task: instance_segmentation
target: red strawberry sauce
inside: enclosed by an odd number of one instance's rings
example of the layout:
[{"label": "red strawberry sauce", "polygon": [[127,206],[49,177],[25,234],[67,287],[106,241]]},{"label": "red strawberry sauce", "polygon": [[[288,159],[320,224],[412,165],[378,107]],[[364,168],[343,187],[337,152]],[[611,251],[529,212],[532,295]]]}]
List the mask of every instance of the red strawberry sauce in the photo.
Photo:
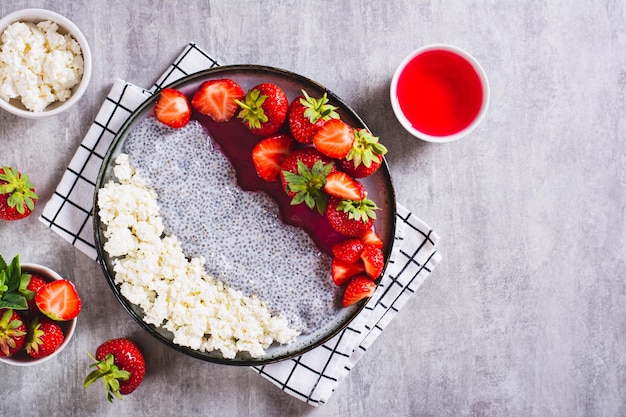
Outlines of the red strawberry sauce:
[{"label": "red strawberry sauce", "polygon": [[253,134],[237,119],[232,119],[228,122],[222,123],[215,122],[208,117],[194,112],[193,117],[203,124],[236,170],[238,185],[245,191],[263,191],[275,200],[279,207],[283,222],[301,228],[306,231],[321,251],[330,254],[332,245],[346,238],[334,231],[324,216],[302,204],[296,206],[290,205],[290,199],[283,190],[280,181],[271,183],[263,180],[256,173],[251,156],[253,148],[262,138]]}]

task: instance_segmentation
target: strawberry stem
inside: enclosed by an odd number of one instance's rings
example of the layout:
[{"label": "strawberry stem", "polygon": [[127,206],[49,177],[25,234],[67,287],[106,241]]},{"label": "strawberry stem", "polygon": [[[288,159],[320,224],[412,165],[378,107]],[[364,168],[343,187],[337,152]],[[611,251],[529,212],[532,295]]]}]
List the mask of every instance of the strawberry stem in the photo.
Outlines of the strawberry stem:
[{"label": "strawberry stem", "polygon": [[109,402],[113,402],[113,396],[121,400],[122,396],[119,390],[120,388],[120,381],[124,381],[130,379],[130,373],[125,370],[120,370],[114,362],[114,356],[110,353],[107,354],[104,360],[100,361],[96,360],[88,351],[88,354],[95,363],[91,364],[90,367],[96,367],[93,371],[88,374],[84,382],[84,388],[88,387],[95,381],[101,378],[104,382],[107,399]]},{"label": "strawberry stem", "polygon": [[248,124],[251,129],[259,129],[263,123],[268,122],[268,118],[263,109],[262,106],[267,98],[267,95],[262,95],[258,89],[252,89],[245,97],[243,102],[237,99],[233,100],[242,108],[237,117],[241,119]]},{"label": "strawberry stem", "polygon": [[38,197],[33,190],[34,190],[34,185],[29,180],[27,175],[19,173],[16,169],[8,167],[3,167],[0,171],[0,185],[0,194],[9,194],[7,201],[10,208],[15,208],[20,215],[25,213],[24,205],[30,210],[34,210],[34,202]]}]

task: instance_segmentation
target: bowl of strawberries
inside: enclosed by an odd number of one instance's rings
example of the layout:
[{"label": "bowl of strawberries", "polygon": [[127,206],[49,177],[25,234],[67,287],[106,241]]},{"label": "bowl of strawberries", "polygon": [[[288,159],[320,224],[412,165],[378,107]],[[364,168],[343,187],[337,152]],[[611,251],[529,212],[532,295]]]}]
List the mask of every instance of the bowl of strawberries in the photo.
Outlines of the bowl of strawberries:
[{"label": "bowl of strawberries", "polygon": [[16,366],[31,366],[40,364],[51,359],[60,353],[69,343],[76,329],[77,317],[81,309],[81,301],[73,283],[48,267],[32,263],[20,263],[18,255],[8,264],[0,255],[0,362]]}]

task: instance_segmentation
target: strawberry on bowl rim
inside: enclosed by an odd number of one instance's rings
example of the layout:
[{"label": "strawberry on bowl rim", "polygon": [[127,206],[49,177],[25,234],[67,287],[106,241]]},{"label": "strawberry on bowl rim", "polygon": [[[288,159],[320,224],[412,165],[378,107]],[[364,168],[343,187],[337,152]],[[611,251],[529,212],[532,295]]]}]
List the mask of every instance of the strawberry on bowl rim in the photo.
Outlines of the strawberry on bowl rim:
[{"label": "strawberry on bowl rim", "polygon": [[[19,352],[12,356],[8,357],[0,357],[0,362],[15,366],[20,366],[25,367],[38,365],[47,361],[58,355],[69,343],[74,335],[77,323],[77,317],[70,320],[57,322],[60,326],[64,335],[64,340],[56,350],[51,354],[42,358],[36,359],[31,357],[23,351]],[[56,272],[50,268],[39,264],[31,263],[19,263],[23,272],[39,275],[49,282],[63,280],[64,278]]]}]

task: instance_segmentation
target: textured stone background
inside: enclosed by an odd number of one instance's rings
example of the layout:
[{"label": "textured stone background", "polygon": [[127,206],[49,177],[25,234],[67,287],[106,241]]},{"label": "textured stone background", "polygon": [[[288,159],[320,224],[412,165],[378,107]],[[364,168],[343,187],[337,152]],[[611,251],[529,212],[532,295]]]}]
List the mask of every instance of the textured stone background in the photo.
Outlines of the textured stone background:
[{"label": "textured stone background", "polygon": [[[399,202],[415,212],[441,235],[444,260],[323,408],[315,409],[287,396],[247,369],[206,364],[166,349],[146,335],[119,306],[96,264],[32,218],[16,224],[0,224],[0,251],[7,259],[19,253],[24,261],[43,263],[75,279],[86,301],[74,341],[58,359],[36,368],[16,368],[0,364],[3,392],[0,414],[20,416],[153,415],[274,416],[532,416],[626,416],[626,287],[625,283],[626,149],[625,99],[626,85],[626,11],[623,1],[587,1],[449,0],[437,1],[146,1],[1,1],[0,16],[25,7],[45,7],[75,20],[90,41],[94,62],[93,82],[79,106],[62,116],[40,121],[23,120],[4,113],[0,117],[0,163],[18,166],[31,174],[44,201],[48,199],[116,76],[147,88],[190,40],[195,42],[224,63],[254,63],[284,68],[308,76],[333,90],[356,110],[391,149],[388,158]],[[389,82],[396,66],[412,49],[433,42],[451,43],[470,51],[483,65],[491,81],[491,108],[482,126],[465,141],[436,145],[419,142],[404,132],[393,116],[388,97]],[[119,335],[133,336],[146,346],[150,374],[138,392],[111,406],[98,388],[83,391],[82,384],[88,362],[86,351],[93,351],[100,340]]]}]

